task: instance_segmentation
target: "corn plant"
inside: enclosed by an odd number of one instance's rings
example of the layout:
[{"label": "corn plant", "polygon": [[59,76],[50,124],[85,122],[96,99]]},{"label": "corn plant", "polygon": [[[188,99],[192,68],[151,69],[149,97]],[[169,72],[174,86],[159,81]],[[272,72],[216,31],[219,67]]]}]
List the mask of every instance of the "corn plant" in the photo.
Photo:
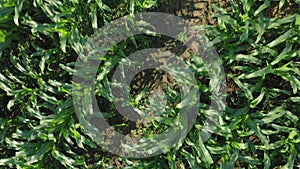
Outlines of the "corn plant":
[{"label": "corn plant", "polygon": [[[206,117],[216,115],[207,108],[209,100],[214,99],[210,94],[210,87],[200,80],[198,88],[201,92],[200,107],[196,123],[181,146],[168,150],[163,154],[148,158],[136,159],[118,157],[103,150],[88,136],[77,119],[72,100],[72,82],[71,78],[75,71],[74,64],[87,39],[103,25],[119,17],[137,12],[142,12],[157,5],[155,0],[126,0],[122,1],[90,0],[49,0],[45,1],[37,0],[28,1],[22,0],[2,0],[0,4],[0,111],[0,166],[7,168],[159,168],[240,168],[294,168],[300,165],[300,94],[300,50],[300,4],[299,0],[257,1],[259,0],[230,0],[230,9],[224,9],[212,4],[214,11],[212,15],[217,21],[216,26],[195,26],[195,29],[202,29],[210,39],[211,45],[215,46],[221,58],[227,74],[227,106],[222,116],[216,116],[217,128],[210,137],[208,132],[206,142],[200,134]],[[106,56],[106,63],[99,68],[96,92],[100,107],[106,110],[103,114],[105,118],[114,120],[115,127],[121,130],[130,124],[125,121],[119,121],[116,111],[106,103],[113,99],[109,93],[110,77],[117,63],[135,50],[149,47],[152,39],[147,36],[136,36],[113,47],[110,54]],[[157,121],[136,132],[151,137],[153,131],[162,132],[168,124],[171,125],[175,112],[168,108],[168,114],[159,119],[167,125],[162,127]],[[198,57],[191,55],[193,62],[189,62],[197,77],[205,77],[209,82],[207,71],[202,71],[204,64]],[[142,109],[141,101],[148,102],[160,108],[159,102],[144,99],[145,89],[133,96],[131,104]],[[170,103],[179,103],[177,91],[166,86],[167,96]],[[276,8],[284,14],[271,14]],[[289,13],[285,9],[293,4]]]}]

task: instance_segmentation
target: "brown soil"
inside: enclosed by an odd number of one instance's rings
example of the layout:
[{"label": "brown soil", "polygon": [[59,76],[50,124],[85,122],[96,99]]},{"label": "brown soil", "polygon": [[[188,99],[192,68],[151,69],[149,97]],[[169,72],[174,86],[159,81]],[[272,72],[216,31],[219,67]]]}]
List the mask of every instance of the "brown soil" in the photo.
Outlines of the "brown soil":
[{"label": "brown soil", "polygon": [[265,12],[264,15],[270,18],[275,17],[282,18],[292,14],[297,13],[299,6],[295,1],[291,0],[287,0],[287,1],[279,10],[279,5],[278,1],[272,1],[271,0],[270,5]]}]

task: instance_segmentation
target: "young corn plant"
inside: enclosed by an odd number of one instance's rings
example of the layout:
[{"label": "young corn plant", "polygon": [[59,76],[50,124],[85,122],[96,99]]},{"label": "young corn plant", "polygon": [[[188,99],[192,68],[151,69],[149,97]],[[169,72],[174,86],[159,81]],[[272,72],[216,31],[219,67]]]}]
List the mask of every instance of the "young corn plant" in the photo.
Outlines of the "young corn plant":
[{"label": "young corn plant", "polygon": [[[205,143],[211,154],[219,154],[221,158],[220,168],[232,168],[236,166],[244,167],[257,168],[260,166],[266,168],[272,168],[276,166],[281,166],[284,168],[292,168],[299,165],[299,109],[300,69],[299,65],[300,61],[299,42],[300,35],[299,24],[299,2],[293,2],[296,12],[282,16],[278,15],[272,16],[269,15],[270,11],[278,9],[283,10],[287,5],[285,1],[274,2],[267,0],[261,2],[249,0],[236,1],[232,0],[229,11],[213,6],[215,12],[213,15],[218,22],[218,26],[201,26],[197,28],[203,29],[212,40],[211,43],[216,46],[226,68],[227,69],[228,81],[233,91],[228,96],[228,105],[225,118],[227,123],[223,126],[220,126],[220,131],[214,133],[220,136],[221,140],[210,140]],[[235,100],[231,97],[239,97]]]}]

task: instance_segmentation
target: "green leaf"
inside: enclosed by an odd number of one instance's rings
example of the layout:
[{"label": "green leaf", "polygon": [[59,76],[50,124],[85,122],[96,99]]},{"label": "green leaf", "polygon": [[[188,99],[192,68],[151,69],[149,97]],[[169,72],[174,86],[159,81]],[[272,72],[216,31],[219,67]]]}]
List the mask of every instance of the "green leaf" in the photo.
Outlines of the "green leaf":
[{"label": "green leaf", "polygon": [[245,156],[239,155],[238,159],[245,162],[249,164],[260,165],[262,162],[262,160],[257,158],[255,158],[251,156]]},{"label": "green leaf", "polygon": [[213,154],[222,154],[227,153],[227,147],[225,146],[222,147],[218,146],[213,145],[215,146],[211,146],[207,145],[207,148],[209,151],[210,152]]},{"label": "green leaf", "polygon": [[179,152],[184,156],[188,163],[191,168],[199,168],[198,163],[199,163],[197,159],[198,158],[194,156],[190,153],[183,149],[181,149],[183,150]]},{"label": "green leaf", "polygon": [[261,39],[266,30],[267,24],[266,25],[267,21],[266,18],[261,15],[260,14],[257,21],[259,22],[255,24],[257,35],[255,43],[258,43]]},{"label": "green leaf", "polygon": [[98,3],[97,4],[100,9],[101,10],[105,10],[110,12],[111,10],[107,5],[102,2],[102,0],[94,0]]},{"label": "green leaf", "polygon": [[38,148],[35,154],[29,158],[30,160],[29,164],[31,164],[40,161],[38,160],[42,160],[43,156],[47,153],[52,150],[53,144],[52,142],[46,142],[44,143],[38,147]]},{"label": "green leaf", "polygon": [[129,9],[130,15],[133,15],[134,13],[135,5],[135,1],[134,0],[130,0],[129,5]]},{"label": "green leaf", "polygon": [[47,94],[43,92],[42,92],[38,94],[39,97],[48,102],[52,104],[57,104],[57,105],[62,101],[57,100],[54,96],[50,96]]},{"label": "green leaf", "polygon": [[298,28],[299,31],[300,29],[300,15],[298,13],[296,16],[295,24]]},{"label": "green leaf", "polygon": [[291,145],[290,148],[291,153],[290,154],[287,160],[286,166],[285,164],[283,167],[283,169],[292,169],[294,168],[294,164],[298,154],[297,155],[297,150],[294,145]]},{"label": "green leaf", "polygon": [[248,14],[252,6],[252,2],[249,0],[241,0],[241,1],[243,5],[243,9],[246,14]]},{"label": "green leaf", "polygon": [[24,4],[25,0],[17,0],[17,3],[15,9],[14,22],[18,27],[19,25],[19,17],[23,7],[23,2]]},{"label": "green leaf", "polygon": [[265,146],[268,146],[269,143],[268,140],[265,135],[262,134],[261,130],[257,124],[257,123],[254,122],[251,118],[247,118],[247,120],[245,121],[247,125],[249,125],[250,128],[254,131],[255,131],[255,132],[259,138]]},{"label": "green leaf", "polygon": [[245,106],[245,107],[238,109],[234,112],[233,113],[232,115],[235,116],[242,116],[248,113],[246,112],[249,112],[249,106]]},{"label": "green leaf", "polygon": [[288,138],[288,139],[292,139],[290,140],[294,139],[295,136],[298,135],[297,131],[293,130],[292,130],[289,135]]},{"label": "green leaf", "polygon": [[68,33],[64,31],[63,31],[59,33],[60,41],[60,47],[63,52],[66,53],[66,49],[67,41],[70,37]]},{"label": "green leaf", "polygon": [[73,129],[74,137],[78,146],[79,147],[84,149],[84,147],[82,143],[83,143],[83,137],[75,128]]},{"label": "green leaf", "polygon": [[10,32],[8,33],[6,33],[5,35],[1,35],[0,33],[0,36],[2,36],[2,39],[5,41],[1,42],[0,43],[0,58],[1,60],[2,52],[9,44],[10,44],[14,37],[16,37],[16,34],[14,34]]},{"label": "green leaf", "polygon": [[248,74],[245,76],[243,77],[246,79],[254,78],[264,76],[268,74],[269,72],[270,74],[270,68],[268,67],[264,67],[266,68],[263,68]]},{"label": "green leaf", "polygon": [[8,103],[7,105],[7,109],[10,110],[11,110],[12,106],[14,106],[15,102],[15,99],[11,99]]},{"label": "green leaf", "polygon": [[269,26],[268,24],[268,29],[272,29],[275,28],[277,29],[283,26],[285,25],[283,24],[291,23],[296,19],[297,15],[295,14],[282,18],[274,18],[273,20],[273,18],[269,20],[270,22]]},{"label": "green leaf", "polygon": [[230,168],[234,168],[236,161],[237,161],[240,154],[239,151],[238,152],[235,148],[233,151],[233,153],[230,158],[230,160],[227,167]]},{"label": "green leaf", "polygon": [[70,67],[70,66],[62,64],[59,64],[59,67],[68,72],[71,74],[75,73],[76,71],[77,70],[73,70],[75,69]]},{"label": "green leaf", "polygon": [[224,27],[224,29],[229,29],[226,26],[226,24],[230,25],[234,30],[237,30],[238,29],[238,25],[236,20],[228,15],[215,14],[212,16],[217,17],[218,21],[218,24]]},{"label": "green leaf", "polygon": [[195,104],[195,101],[198,99],[196,98],[197,96],[195,92],[190,92],[192,93],[188,93],[188,94],[181,102],[176,105],[176,108],[180,109],[185,107],[191,105]]},{"label": "green leaf", "polygon": [[204,161],[206,166],[211,166],[209,165],[213,164],[213,160],[210,154],[205,145],[202,141],[202,139],[200,135],[201,134],[199,134],[197,142],[193,143],[188,141],[186,143],[189,145],[193,146],[196,150],[198,155],[201,159],[202,160]]},{"label": "green leaf", "polygon": [[251,63],[260,64],[261,62],[261,60],[255,57],[250,54],[250,55],[239,54],[236,56],[236,60],[246,61]]},{"label": "green leaf", "polygon": [[295,103],[300,103],[300,97],[291,97],[288,99]]},{"label": "green leaf", "polygon": [[7,94],[8,96],[12,96],[13,94],[12,89],[10,88],[4,83],[0,81],[0,86],[1,90],[4,90]]},{"label": "green leaf", "polygon": [[94,30],[95,32],[98,28],[98,25],[97,21],[98,23],[97,12],[97,8],[92,6],[91,11],[91,17],[92,27]]},{"label": "green leaf", "polygon": [[45,66],[46,62],[49,58],[51,56],[47,55],[46,56],[42,56],[41,60],[39,64],[39,66],[41,74],[44,74]]},{"label": "green leaf", "polygon": [[256,16],[268,7],[270,6],[270,1],[269,0],[265,0],[263,4],[254,12],[254,16]]},{"label": "green leaf", "polygon": [[276,119],[281,117],[286,113],[285,109],[281,106],[279,107],[277,107],[273,109],[269,112],[268,112],[267,116],[262,119],[261,119],[264,123],[268,124],[266,123],[270,123],[272,122]]},{"label": "green leaf", "polygon": [[[292,122],[296,124],[298,121],[299,119],[300,118],[289,111],[284,112],[286,113],[285,116],[292,121]],[[300,102],[296,102],[299,103],[300,103]]]},{"label": "green leaf", "polygon": [[264,89],[263,88],[259,96],[255,99],[250,102],[250,108],[254,108],[261,102],[264,97],[265,93]]},{"label": "green leaf", "polygon": [[249,36],[249,21],[247,21],[245,22],[244,31],[243,33],[240,37],[240,42],[243,42],[247,40]]},{"label": "green leaf", "polygon": [[271,166],[271,160],[269,155],[268,152],[264,151],[264,169],[269,169]]},{"label": "green leaf", "polygon": [[283,71],[285,70],[280,70],[276,69],[276,71],[274,73],[279,76],[281,76],[284,80],[289,81],[293,89],[293,93],[296,94],[299,89],[300,91],[300,81],[297,79],[298,78],[292,75],[288,72]]},{"label": "green leaf", "polygon": [[240,150],[244,150],[249,148],[249,147],[248,143],[241,143],[235,142],[231,142],[231,145],[237,149]]},{"label": "green leaf", "polygon": [[6,166],[10,165],[10,166],[16,163],[15,157],[12,157],[8,158],[0,159],[0,166]]},{"label": "green leaf", "polygon": [[249,99],[252,100],[253,98],[252,93],[248,87],[241,82],[238,78],[234,77],[232,77],[232,78],[237,85],[245,92],[245,96]]},{"label": "green leaf", "polygon": [[59,151],[55,149],[52,151],[52,156],[56,159],[60,161],[65,167],[70,168],[75,168],[73,164],[75,163],[75,160],[71,158],[68,157]]},{"label": "green leaf", "polygon": [[285,2],[285,0],[280,0],[279,4],[279,8],[280,10],[283,6]]},{"label": "green leaf", "polygon": [[271,48],[276,46],[285,41],[289,38],[295,35],[295,32],[291,29],[289,30],[282,35],[280,36],[279,37],[268,44],[266,45]]},{"label": "green leaf", "polygon": [[11,56],[10,61],[11,59],[12,64],[21,72],[25,74],[29,73],[28,72],[20,63],[20,60],[15,56]]},{"label": "green leaf", "polygon": [[289,57],[288,52],[290,52],[292,48],[292,44],[288,43],[287,44],[283,50],[276,58],[276,59],[271,62],[271,65],[274,65],[278,63],[282,60],[288,57],[288,55]]}]

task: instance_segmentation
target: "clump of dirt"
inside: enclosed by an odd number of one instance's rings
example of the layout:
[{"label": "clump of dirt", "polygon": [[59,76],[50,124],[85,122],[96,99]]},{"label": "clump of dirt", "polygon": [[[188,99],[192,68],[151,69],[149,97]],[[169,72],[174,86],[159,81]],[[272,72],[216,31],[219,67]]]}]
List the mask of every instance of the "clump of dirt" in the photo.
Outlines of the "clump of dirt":
[{"label": "clump of dirt", "polygon": [[215,25],[216,21],[211,15],[213,11],[212,4],[214,4],[219,7],[221,7],[225,9],[229,9],[230,7],[229,0],[172,0],[174,1],[170,1],[163,3],[157,8],[153,10],[157,12],[162,12],[172,14],[183,18],[186,19],[190,22],[197,25]]}]

